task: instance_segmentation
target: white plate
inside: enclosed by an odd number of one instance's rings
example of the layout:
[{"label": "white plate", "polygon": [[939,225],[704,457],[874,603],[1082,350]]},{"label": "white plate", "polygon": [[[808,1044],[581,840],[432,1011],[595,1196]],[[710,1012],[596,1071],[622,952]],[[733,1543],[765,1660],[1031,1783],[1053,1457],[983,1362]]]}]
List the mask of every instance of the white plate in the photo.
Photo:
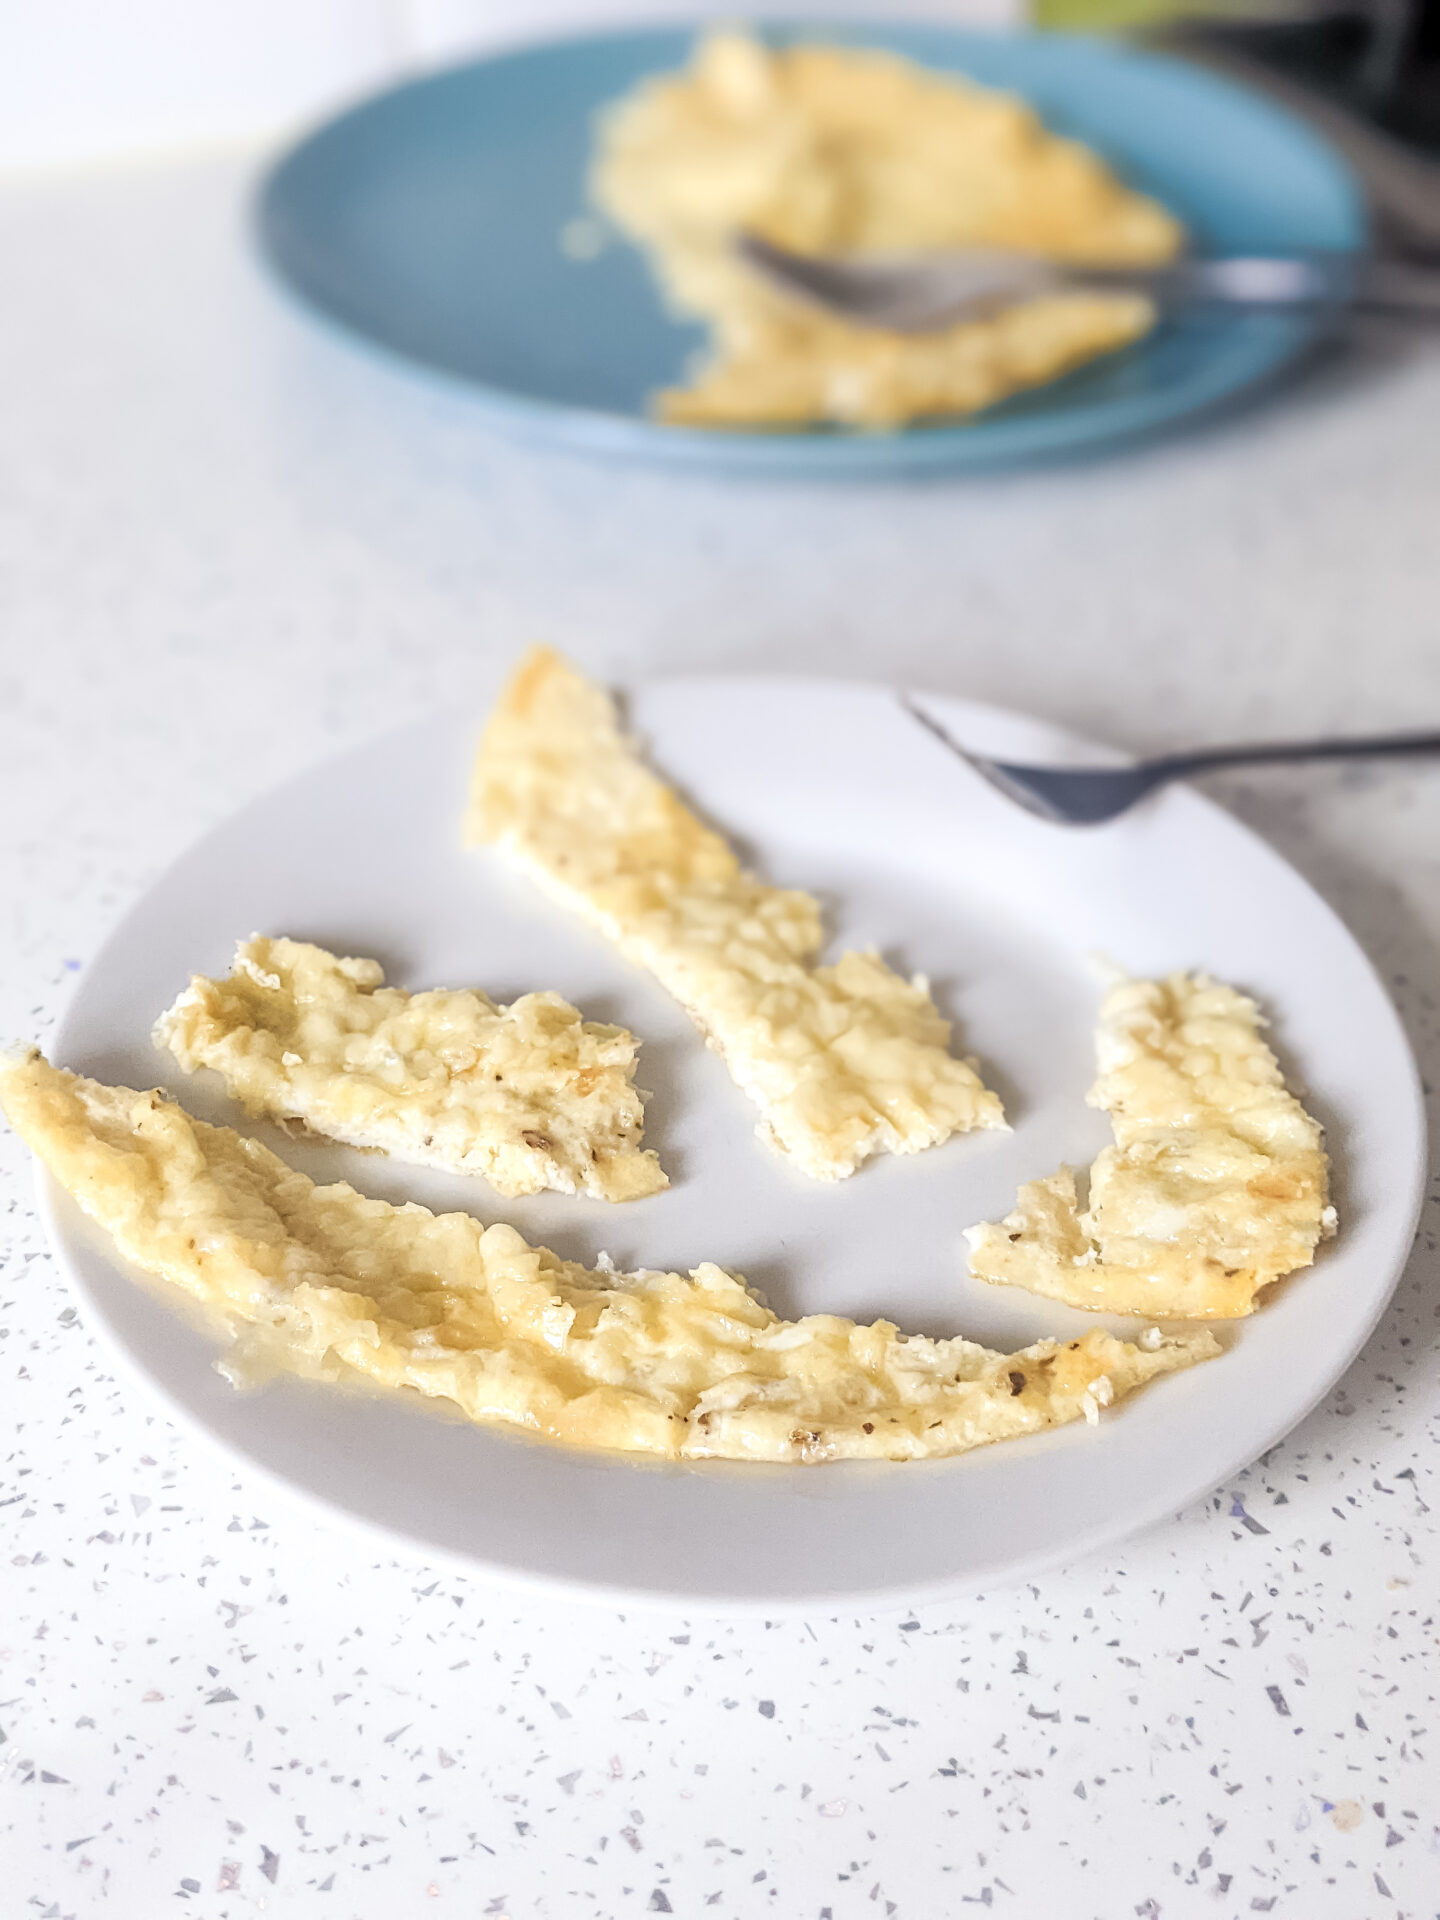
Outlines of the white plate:
[{"label": "white plate", "polygon": [[[1280,1438],[1338,1378],[1374,1325],[1405,1262],[1420,1205],[1425,1150],[1417,1074],[1399,1023],[1368,961],[1332,912],[1276,854],[1199,795],[1176,789],[1108,828],[1065,831],[1031,820],[994,795],[874,686],[738,679],[663,681],[635,693],[630,717],[656,760],[774,881],[819,891],[837,943],[874,944],[904,969],[923,970],[1006,1104],[1015,1131],[958,1140],[916,1158],[880,1160],[834,1188],[807,1181],[753,1137],[755,1113],[662,990],[491,854],[462,851],[458,828],[479,715],[433,720],[333,760],[255,803],[196,846],[137,905],[84,977],[56,1043],[59,1062],[107,1081],[168,1086],[204,1117],[237,1123],[215,1080],[185,1077],[150,1046],[150,1025],[194,970],[225,973],[236,939],[262,929],[380,958],[397,985],[478,984],[500,999],[548,986],[643,1036],[640,1081],[654,1090],[646,1133],[672,1173],[672,1191],[621,1207],[549,1195],[505,1202],[486,1186],[260,1131],[294,1165],[379,1195],[507,1219],[568,1257],[687,1269],[707,1258],[746,1274],[786,1316],[824,1309],[1009,1348],[1089,1324],[1078,1312],[969,1279],[960,1230],[1010,1209],[1020,1181],[1093,1156],[1108,1130],[1086,1106],[1099,953],[1138,973],[1199,966],[1255,992],[1274,1015],[1276,1046],[1330,1132],[1343,1231],[1311,1271],[1282,1284],[1213,1363],[1159,1383],[1101,1421],[932,1464],[792,1468],[642,1463],[579,1454],[402,1405],[286,1379],[238,1394],[213,1370],[214,1341],[120,1273],[64,1195],[48,1195],[54,1245],[88,1308],[175,1411],[290,1488],[420,1548],[506,1578],[624,1602],[762,1607],[903,1604],[1017,1576],[1111,1542],[1193,1500]],[[932,708],[967,741],[1021,758],[1074,756],[1075,743],[1017,717],[937,699]]]}]

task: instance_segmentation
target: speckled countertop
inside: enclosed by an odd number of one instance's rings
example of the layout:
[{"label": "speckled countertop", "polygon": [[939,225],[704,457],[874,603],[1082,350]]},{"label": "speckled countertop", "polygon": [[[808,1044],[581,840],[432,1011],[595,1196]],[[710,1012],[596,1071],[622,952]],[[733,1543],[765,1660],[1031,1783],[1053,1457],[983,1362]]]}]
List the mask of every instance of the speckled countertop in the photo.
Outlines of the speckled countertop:
[{"label": "speckled countertop", "polygon": [[[869,1618],[714,1622],[519,1601],[294,1515],[116,1384],[43,1249],[24,1152],[0,1136],[4,1584],[0,1620],[0,1911],[10,1916],[471,1916],[780,1915],[786,1920],[944,1920],[978,1909],[1058,1920],[1429,1917],[1440,1911],[1436,1213],[1380,1332],[1330,1402],[1237,1482],[1112,1556],[956,1606]],[[238,158],[0,186],[0,922],[0,1034],[41,1040],[118,911],[185,843],[280,775],[468,690],[496,657],[545,636],[602,673],[752,666],[890,677],[1030,708],[1138,748],[1275,731],[1411,724],[1440,715],[1440,349],[1367,342],[1256,409],[1165,446],[1087,468],[889,492],[743,489],[516,452],[490,437],[462,399],[336,344],[273,297],[246,255]],[[1431,1079],[1439,1066],[1440,772],[1402,766],[1233,778],[1225,799],[1280,846],[1351,921],[1390,981]]]}]

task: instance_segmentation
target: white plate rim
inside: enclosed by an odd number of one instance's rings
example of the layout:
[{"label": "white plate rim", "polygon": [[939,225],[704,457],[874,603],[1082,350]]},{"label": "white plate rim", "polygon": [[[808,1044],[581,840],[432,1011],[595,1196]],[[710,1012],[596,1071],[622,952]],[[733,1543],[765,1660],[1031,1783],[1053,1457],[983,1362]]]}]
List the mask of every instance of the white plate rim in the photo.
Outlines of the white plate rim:
[{"label": "white plate rim", "polygon": [[[1360,1353],[1386,1310],[1409,1257],[1423,1204],[1427,1160],[1424,1103],[1418,1067],[1385,986],[1369,957],[1329,903],[1261,836],[1194,789],[1174,789],[1170,795],[1300,882],[1337,937],[1360,963],[1391,1026],[1405,1072],[1398,1118],[1410,1144],[1406,1207],[1389,1216],[1384,1281],[1377,1282],[1367,1310],[1332,1349],[1323,1380],[1300,1401],[1288,1403],[1272,1434],[1258,1447],[1249,1441],[1085,1533],[1011,1556],[1000,1566],[922,1581],[806,1591],[795,1587],[772,1596],[692,1590],[653,1579],[633,1586],[524,1568],[462,1552],[339,1503],[219,1437],[169,1389],[125,1339],[88,1281],[74,1239],[75,1206],[45,1171],[37,1167],[37,1206],[51,1251],[121,1373],[162,1402],[169,1417],[219,1459],[242,1466],[288,1503],[386,1542],[398,1555],[417,1556],[517,1593],[569,1598],[622,1610],[682,1611],[718,1617],[763,1614],[773,1617],[853,1610],[877,1612],[921,1605],[1020,1581],[1045,1570],[1112,1547],[1209,1494],[1294,1429],[1319,1405]],[[149,897],[214,835],[263,802],[350,759],[371,753],[392,737],[433,727],[438,714],[324,757],[264,791],[193,840],[123,913],[86,968],[82,981],[102,974],[108,954],[143,912]],[[1094,741],[1002,707],[921,692],[925,705],[957,733],[997,730],[1035,745],[1014,750],[1056,754],[1063,747],[1080,760],[1109,752]],[[894,697],[885,683],[822,680],[790,675],[672,675],[647,679],[643,686],[707,697],[801,691],[807,698],[826,690]],[[78,994],[57,1026],[52,1049],[58,1065],[66,1063],[67,1032]],[[834,1469],[798,1467],[779,1471],[809,1475]]]}]

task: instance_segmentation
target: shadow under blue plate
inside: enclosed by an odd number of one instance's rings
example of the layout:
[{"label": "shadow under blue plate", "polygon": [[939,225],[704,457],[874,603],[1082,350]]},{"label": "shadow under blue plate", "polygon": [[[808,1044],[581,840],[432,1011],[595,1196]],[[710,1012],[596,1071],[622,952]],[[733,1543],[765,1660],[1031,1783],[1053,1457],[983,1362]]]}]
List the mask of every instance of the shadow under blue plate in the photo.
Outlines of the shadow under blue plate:
[{"label": "shadow under blue plate", "polygon": [[[262,185],[257,214],[263,250],[280,275],[314,307],[368,341],[467,384],[496,424],[532,440],[719,471],[811,477],[979,470],[1094,450],[1161,430],[1273,376],[1313,342],[1315,319],[1287,313],[1196,314],[1169,321],[1144,342],[971,419],[885,434],[832,431],[721,432],[665,426],[646,417],[647,395],[678,380],[704,333],[666,316],[641,255],[615,240],[593,261],[575,261],[561,247],[561,229],[584,212],[595,114],[643,77],[682,65],[694,41],[691,32],[664,28],[545,43],[416,80],[359,105],[309,136],[279,161]],[[767,28],[769,39],[805,38],[882,48],[1025,95],[1053,130],[1085,140],[1131,183],[1172,207],[1203,252],[1357,247],[1367,238],[1362,198],[1345,162],[1298,121],[1247,91],[1184,64],[1108,43],[1066,36],[980,34],[927,26],[825,27]]]}]

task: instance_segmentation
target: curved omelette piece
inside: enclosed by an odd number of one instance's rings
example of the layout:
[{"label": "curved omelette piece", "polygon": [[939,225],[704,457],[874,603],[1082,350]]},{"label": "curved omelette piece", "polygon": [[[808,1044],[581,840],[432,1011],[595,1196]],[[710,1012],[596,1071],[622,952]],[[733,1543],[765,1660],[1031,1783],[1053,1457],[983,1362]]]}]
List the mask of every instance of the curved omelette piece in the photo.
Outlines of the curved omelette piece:
[{"label": "curved omelette piece", "polygon": [[949,1024],[933,1005],[925,979],[898,976],[873,952],[846,952],[831,966],[813,964],[823,938],[818,904],[809,894],[772,888],[745,871],[725,840],[700,822],[642,760],[621,729],[613,700],[547,649],[526,656],[493,711],[476,762],[466,840],[494,842],[657,977],[681,1002],[763,1115],[759,1131],[814,1178],[841,1179],[875,1151],[918,1152],[959,1131],[1004,1126],[1002,1107],[970,1065],[948,1053]]},{"label": "curved omelette piece", "polygon": [[507,1197],[552,1190],[616,1201],[644,1197],[669,1185],[655,1152],[640,1150],[644,1097],[632,1084],[638,1041],[623,1028],[589,1022],[557,993],[530,993],[503,1007],[473,989],[412,993],[383,986],[384,972],[375,960],[338,957],[315,945],[257,935],[238,945],[233,970],[223,981],[197,975],[155,1027],[154,1039],[186,1069],[213,1068],[246,1111],[413,1163],[481,1176]]},{"label": "curved omelette piece", "polygon": [[591,182],[594,201],[645,250],[671,307],[712,327],[712,357],[689,384],[658,396],[661,417],[688,425],[747,427],[824,421],[884,428],[922,417],[973,412],[1135,340],[1155,322],[1150,301],[1124,293],[1065,292],[926,335],[906,335],[844,322],[788,299],[733,255],[733,238],[747,229],[791,250],[814,255],[1003,246],[1091,264],[1158,265],[1179,252],[1184,230],[1159,204],[1126,188],[1091,150],[1051,134],[1024,101],[885,53],[812,44],[771,49],[744,33],[723,32],[702,40],[687,71],[649,79],[604,116]]},{"label": "curved omelette piece", "polygon": [[1134,1345],[1097,1331],[1063,1345],[1050,1340],[1005,1357],[960,1339],[935,1341],[825,1315],[784,1323],[720,1268],[704,1264],[691,1275],[594,1273],[527,1244],[512,1227],[368,1199],[344,1184],[318,1188],[255,1141],[196,1121],[159,1093],[107,1087],[53,1068],[36,1052],[0,1066],[0,1102],[17,1130],[128,1261],[183,1288],[287,1371],[337,1379],[347,1367],[380,1386],[451,1400],[477,1423],[506,1422],[572,1445],[680,1457],[802,1462],[936,1457],[1086,1417],[1157,1375],[1189,1366],[1219,1350],[1207,1331],[1165,1337],[1152,1329]]},{"label": "curved omelette piece", "polygon": [[756,320],[711,359],[687,387],[665,390],[655,401],[658,416],[675,425],[720,428],[802,427],[817,422],[873,429],[898,428],[910,421],[972,414],[1142,338],[1154,324],[1154,308],[1143,296],[1076,292],[1035,299],[987,318],[914,335],[857,326],[833,317],[787,308]]},{"label": "curved omelette piece", "polygon": [[1164,981],[1127,981],[1113,988],[1103,1004],[1097,1036],[1100,1076],[1088,1101],[1110,1114],[1115,1140],[1091,1167],[1088,1208],[1082,1213],[1070,1169],[1021,1187],[1016,1210],[1001,1222],[968,1229],[971,1271],[984,1280],[1015,1285],[1081,1307],[1159,1317],[1232,1318],[1251,1313],[1259,1290],[1313,1261],[1316,1246],[1335,1232],[1321,1128],[1286,1088],[1277,1060],[1260,1035],[1263,1019],[1253,1000],[1202,974],[1176,974]]}]

